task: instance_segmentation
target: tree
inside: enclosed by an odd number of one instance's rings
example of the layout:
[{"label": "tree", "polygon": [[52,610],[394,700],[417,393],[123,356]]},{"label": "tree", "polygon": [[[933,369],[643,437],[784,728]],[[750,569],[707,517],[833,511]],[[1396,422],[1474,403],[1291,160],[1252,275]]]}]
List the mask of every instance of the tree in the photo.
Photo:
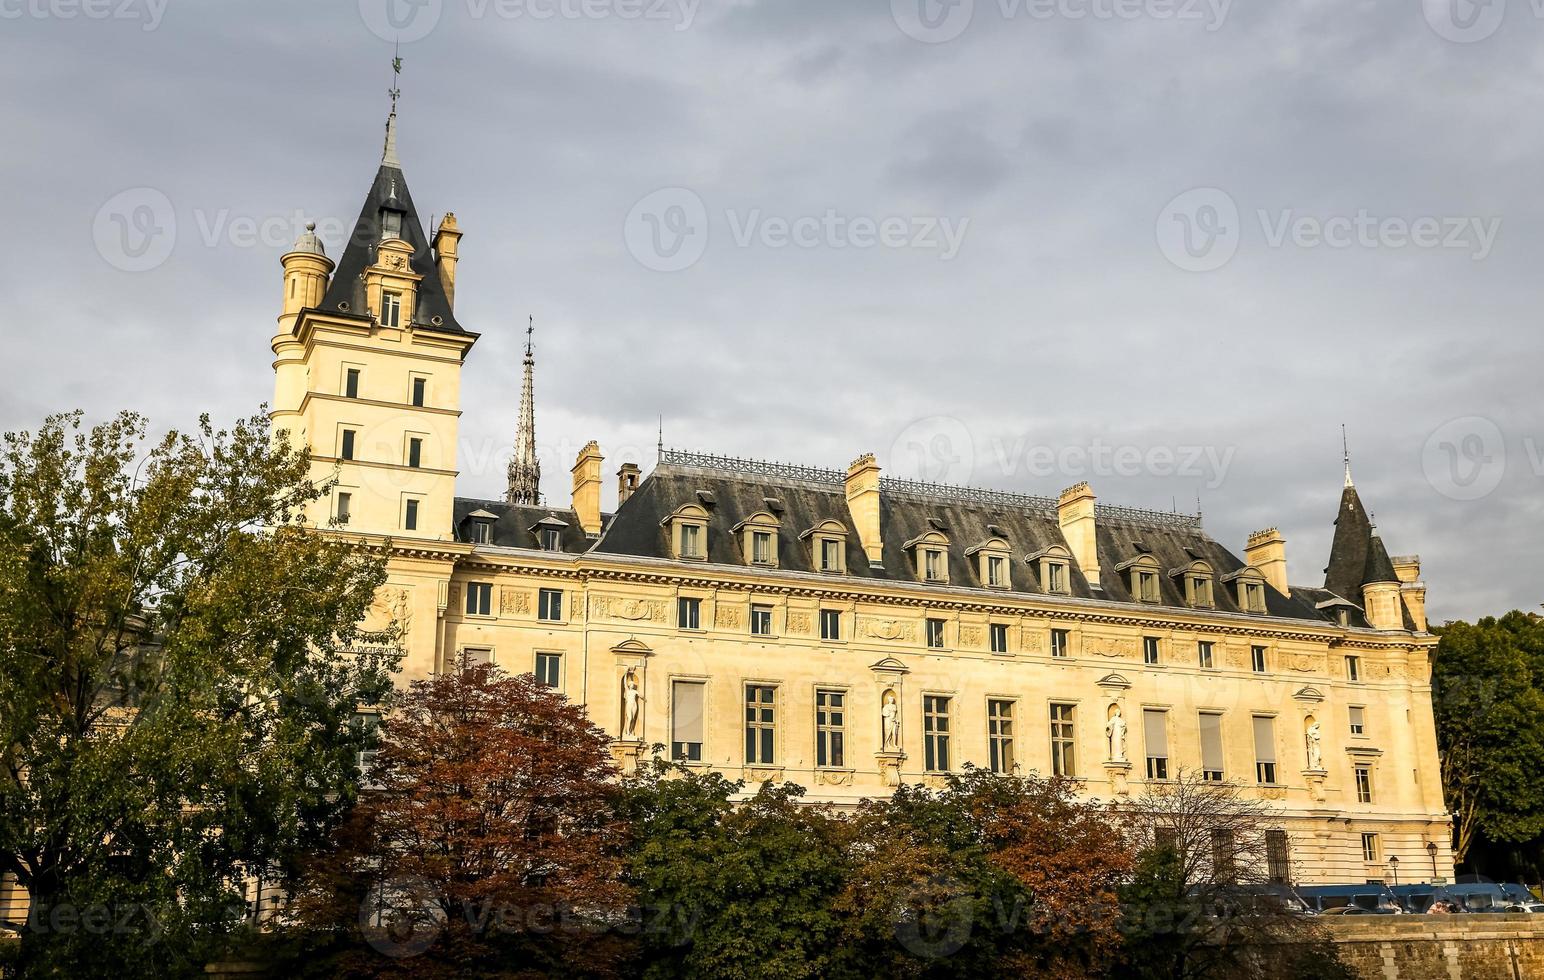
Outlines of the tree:
[{"label": "tree", "polygon": [[415,681],[383,725],[381,747],[369,769],[370,790],[363,794],[330,850],[320,854],[303,879],[292,913],[303,929],[318,931],[327,942],[311,945],[296,972],[322,970],[323,976],[615,976],[630,948],[626,915],[630,892],[621,877],[625,828],[615,812],[619,794],[607,736],[586,719],[583,710],[526,674],[511,677],[488,664]]},{"label": "tree", "polygon": [[1455,817],[1453,856],[1462,864],[1479,835],[1493,842],[1521,843],[1544,834],[1544,745],[1544,619],[1514,610],[1499,619],[1488,617],[1472,625],[1457,621],[1434,630],[1441,636],[1433,662],[1433,700],[1445,798]]},{"label": "tree", "polygon": [[384,559],[301,524],[302,507],[328,490],[309,481],[305,454],[271,442],[262,414],[217,433],[205,417],[194,435],[171,434],[147,447],[144,419],[128,413],[85,431],[79,413],[48,418],[37,433],[8,433],[0,450],[0,866],[30,893],[31,915],[18,954],[25,975],[170,975],[200,972],[199,954],[242,921],[242,880],[255,867],[283,867],[298,849],[323,838],[353,796],[363,732],[350,723],[358,705],[384,699],[394,661],[385,635],[364,634],[358,627],[384,578]]}]

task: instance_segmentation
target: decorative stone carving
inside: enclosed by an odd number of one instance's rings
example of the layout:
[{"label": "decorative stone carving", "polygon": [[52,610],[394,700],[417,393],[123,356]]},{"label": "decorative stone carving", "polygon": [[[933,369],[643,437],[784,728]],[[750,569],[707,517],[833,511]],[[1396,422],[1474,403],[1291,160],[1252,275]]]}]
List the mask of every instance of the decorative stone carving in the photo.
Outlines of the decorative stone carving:
[{"label": "decorative stone carving", "polygon": [[1137,642],[1135,638],[1093,634],[1084,634],[1084,648],[1094,654],[1108,658],[1134,658],[1137,654]]},{"label": "decorative stone carving", "polygon": [[982,627],[978,626],[967,626],[963,625],[959,627],[959,641],[962,646],[979,646],[982,644],[984,635]]},{"label": "decorative stone carving", "polygon": [[808,612],[790,611],[787,615],[787,628],[790,633],[809,633],[811,629],[811,618]]},{"label": "decorative stone carving", "polygon": [[1110,762],[1123,763],[1127,762],[1126,745],[1127,727],[1120,708],[1119,704],[1112,704],[1109,709],[1109,717],[1106,725],[1108,758]]},{"label": "decorative stone carving", "polygon": [[1224,646],[1224,660],[1227,666],[1236,669],[1248,669],[1251,665],[1248,654],[1242,646],[1232,642],[1227,642]]},{"label": "decorative stone carving", "polygon": [[622,731],[624,739],[636,741],[639,737],[639,727],[641,712],[642,695],[640,691],[636,668],[629,667],[624,674],[622,683],[623,719]]},{"label": "decorative stone carving", "polygon": [[754,766],[748,766],[743,769],[743,776],[747,782],[756,783],[765,783],[781,780],[783,771],[782,767]]},{"label": "decorative stone carving", "polygon": [[915,627],[912,623],[890,619],[881,619],[864,617],[862,628],[865,635],[877,639],[893,641],[912,641],[915,636]]},{"label": "decorative stone carving", "polygon": [[716,610],[716,618],[718,626],[725,629],[738,629],[742,624],[742,615],[741,608],[736,605],[717,605]]},{"label": "decorative stone carving", "polygon": [[1320,724],[1314,716],[1309,716],[1306,721],[1305,736],[1305,742],[1307,765],[1308,770],[1323,771],[1322,748],[1322,736]]},{"label": "decorative stone carving", "polygon": [[643,747],[641,743],[635,742],[630,743],[618,742],[613,742],[610,747],[613,758],[619,770],[625,774],[631,774],[637,771],[642,757]]},{"label": "decorative stone carving", "polygon": [[1119,796],[1129,796],[1129,784],[1128,780],[1130,768],[1130,762],[1111,762],[1104,763],[1104,767],[1110,780],[1114,793]]},{"label": "decorative stone carving", "polygon": [[854,775],[853,770],[815,769],[815,782],[818,784],[838,786],[847,786],[852,784]]},{"label": "decorative stone carving", "polygon": [[528,591],[509,586],[501,587],[499,609],[500,615],[528,615],[531,611],[531,595]]},{"label": "decorative stone carving", "polygon": [[1021,629],[1020,649],[1025,653],[1035,654],[1044,653],[1044,631],[1039,628],[1026,626]]},{"label": "decorative stone carving", "polygon": [[1321,659],[1308,654],[1298,653],[1291,658],[1288,664],[1292,670],[1305,673],[1320,672],[1324,666]]},{"label": "decorative stone carving", "polygon": [[400,631],[397,641],[397,647],[405,650],[412,630],[413,616],[410,591],[406,588],[384,588],[377,593],[373,605],[376,613],[387,628],[396,626]]},{"label": "decorative stone carving", "polygon": [[894,689],[888,689],[883,693],[881,712],[882,734],[882,750],[888,752],[900,752],[900,741],[901,737],[899,700]]},{"label": "decorative stone carving", "polygon": [[666,613],[666,604],[664,600],[599,595],[591,597],[591,611],[593,615],[603,618],[636,622],[641,621],[664,622]]},{"label": "decorative stone carving", "polygon": [[904,756],[899,753],[880,753],[876,758],[882,782],[884,786],[891,788],[899,787],[901,783],[900,768]]},{"label": "decorative stone carving", "polygon": [[461,609],[461,585],[452,583],[449,587],[448,592],[448,604],[449,608],[457,610]]}]

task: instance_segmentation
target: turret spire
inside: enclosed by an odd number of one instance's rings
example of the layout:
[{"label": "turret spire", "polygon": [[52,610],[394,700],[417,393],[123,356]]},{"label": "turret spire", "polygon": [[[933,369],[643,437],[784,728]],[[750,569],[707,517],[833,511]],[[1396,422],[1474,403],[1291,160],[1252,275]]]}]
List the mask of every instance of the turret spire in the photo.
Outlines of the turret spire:
[{"label": "turret spire", "polygon": [[536,456],[535,439],[533,379],[534,360],[532,338],[534,330],[534,316],[528,319],[527,339],[523,365],[524,369],[520,413],[513,455],[508,468],[508,487],[506,499],[511,504],[540,505],[540,467]]},{"label": "turret spire", "polygon": [[1349,448],[1346,427],[1343,423],[1342,425],[1343,447],[1344,469],[1344,486],[1349,488],[1354,486],[1351,473]]}]

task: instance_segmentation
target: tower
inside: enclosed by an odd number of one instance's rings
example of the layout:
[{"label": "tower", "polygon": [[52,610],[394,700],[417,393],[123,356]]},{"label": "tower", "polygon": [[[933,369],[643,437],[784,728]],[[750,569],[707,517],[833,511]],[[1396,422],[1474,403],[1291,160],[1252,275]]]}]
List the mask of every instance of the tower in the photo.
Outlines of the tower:
[{"label": "tower", "polygon": [[523,379],[519,418],[513,454],[507,470],[508,484],[506,499],[511,504],[540,505],[540,465],[536,455],[535,439],[533,379],[534,360],[532,342],[534,318],[528,322],[527,338],[523,366]]},{"label": "tower", "polygon": [[[1344,464],[1344,484],[1334,532],[1324,588],[1340,598],[1360,606],[1367,626],[1379,630],[1424,629],[1424,587],[1415,581],[1419,573],[1419,557],[1399,558],[1400,566],[1391,558],[1376,526],[1361,500],[1351,474],[1349,454],[1346,450]],[[1402,577],[1398,567],[1406,567],[1408,573]],[[1413,612],[1417,602],[1422,610],[1419,614]]]}]

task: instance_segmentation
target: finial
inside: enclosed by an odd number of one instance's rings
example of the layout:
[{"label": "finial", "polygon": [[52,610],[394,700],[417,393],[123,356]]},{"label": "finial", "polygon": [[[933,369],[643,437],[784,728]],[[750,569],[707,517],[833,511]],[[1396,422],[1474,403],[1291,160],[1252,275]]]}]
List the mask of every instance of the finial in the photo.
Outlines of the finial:
[{"label": "finial", "polygon": [[1349,488],[1354,486],[1351,473],[1350,462],[1350,457],[1345,424],[1342,424],[1343,448],[1344,470],[1344,486]]},{"label": "finial", "polygon": [[661,413],[659,417],[659,422],[657,448],[657,461],[662,460],[663,452],[663,417]]},{"label": "finial", "polygon": [[534,327],[534,315],[528,315],[527,343],[526,346],[526,357],[530,359],[533,355],[532,338]]},{"label": "finial", "polygon": [[395,126],[397,103],[401,93],[396,79],[401,75],[402,62],[400,56],[394,56],[392,64],[393,70],[393,82],[388,94],[391,99],[391,108],[386,125],[386,136],[381,165],[400,168],[401,164],[396,152],[396,130]]}]

